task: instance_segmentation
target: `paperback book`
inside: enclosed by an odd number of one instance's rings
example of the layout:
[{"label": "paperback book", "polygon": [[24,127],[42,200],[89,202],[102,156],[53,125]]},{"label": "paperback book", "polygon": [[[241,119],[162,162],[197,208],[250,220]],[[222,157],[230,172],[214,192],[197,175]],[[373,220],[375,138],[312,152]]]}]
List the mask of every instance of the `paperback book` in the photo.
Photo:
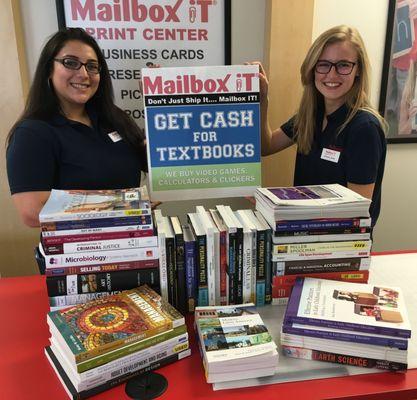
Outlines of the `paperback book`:
[{"label": "paperback book", "polygon": [[42,209],[39,215],[40,224],[44,223],[58,221],[66,221],[99,218],[110,218],[143,215],[149,215],[151,212],[149,197],[145,186],[137,188],[109,190],[96,190],[92,191],[82,190],[52,190],[49,198]]},{"label": "paperback book", "polygon": [[400,288],[393,288],[382,285],[377,285],[342,282],[311,278],[297,278],[284,317],[284,324],[293,323],[323,327],[350,330],[356,332],[372,333],[407,338],[411,337],[411,330],[402,294]]},{"label": "paperback book", "polygon": [[48,325],[70,361],[75,366],[82,361],[119,348],[129,343],[138,342],[169,330],[184,324],[184,317],[175,309],[155,292],[145,285],[141,287],[72,307],[62,310],[49,313],[47,317]]}]

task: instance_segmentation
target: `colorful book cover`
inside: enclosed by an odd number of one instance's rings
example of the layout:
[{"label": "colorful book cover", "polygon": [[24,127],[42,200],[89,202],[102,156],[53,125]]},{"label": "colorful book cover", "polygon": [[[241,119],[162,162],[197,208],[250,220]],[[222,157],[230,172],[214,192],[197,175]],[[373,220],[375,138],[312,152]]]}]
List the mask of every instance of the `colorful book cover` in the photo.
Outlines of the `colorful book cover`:
[{"label": "colorful book cover", "polygon": [[163,300],[158,294],[145,285],[141,287],[62,310],[48,313],[48,322],[53,332],[58,333],[62,337],[74,358],[76,363],[118,348],[127,343],[134,343],[172,329],[177,326],[184,324],[184,317],[168,303]]},{"label": "colorful book cover", "polygon": [[297,278],[284,317],[284,323],[298,323],[308,325],[350,330],[359,332],[372,333],[409,338],[412,334],[402,294],[400,289],[383,286],[345,282],[311,278]]},{"label": "colorful book cover", "polygon": [[42,209],[39,215],[39,219],[41,223],[47,222],[103,218],[110,218],[128,216],[147,215],[151,213],[151,209],[146,186],[127,189],[105,190],[52,190],[49,198]]},{"label": "colorful book cover", "polygon": [[151,68],[142,70],[142,83],[144,96],[145,114],[151,198],[155,200],[173,200],[230,197],[252,195],[255,188],[261,186],[260,117],[258,65],[236,65],[231,66],[169,68]]},{"label": "colorful book cover", "polygon": [[234,363],[237,359],[239,363],[243,363],[245,358],[272,354],[276,348],[276,346],[268,330],[253,304],[245,304],[247,305],[203,307],[197,307],[195,313],[195,319],[204,355],[207,372],[215,372],[216,366],[221,364],[226,365],[230,362]]}]

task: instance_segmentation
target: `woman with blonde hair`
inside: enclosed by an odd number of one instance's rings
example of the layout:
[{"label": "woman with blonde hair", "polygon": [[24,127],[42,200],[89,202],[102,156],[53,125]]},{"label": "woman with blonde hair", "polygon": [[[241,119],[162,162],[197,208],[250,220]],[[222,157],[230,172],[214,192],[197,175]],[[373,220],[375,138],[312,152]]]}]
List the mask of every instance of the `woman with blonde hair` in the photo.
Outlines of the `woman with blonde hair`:
[{"label": "woman with blonde hair", "polygon": [[262,155],[269,155],[282,150],[295,143],[298,147],[295,168],[294,185],[307,185],[339,183],[372,200],[370,212],[374,226],[380,212],[381,186],[384,170],[386,147],[384,132],[386,128],[386,122],[371,105],[369,99],[369,61],[362,38],[356,29],[342,25],[332,28],[321,34],[311,46],[300,69],[303,94],[296,114],[278,129],[272,131],[267,121],[268,103],[268,82],[261,64],[260,67],[262,126]]}]

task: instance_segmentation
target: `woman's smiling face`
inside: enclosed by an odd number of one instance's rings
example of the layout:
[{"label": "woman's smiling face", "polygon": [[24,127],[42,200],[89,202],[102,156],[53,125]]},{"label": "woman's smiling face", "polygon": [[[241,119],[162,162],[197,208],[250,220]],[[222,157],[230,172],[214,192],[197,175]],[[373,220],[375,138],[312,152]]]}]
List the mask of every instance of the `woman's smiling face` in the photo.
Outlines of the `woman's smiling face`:
[{"label": "woman's smiling face", "polygon": [[[77,108],[84,107],[88,100],[92,98],[97,91],[100,79],[100,74],[88,73],[83,65],[77,70],[67,68],[60,61],[54,61],[52,72],[50,76],[52,84],[61,106],[64,111],[68,111]],[[77,40],[72,40],[67,42],[54,58],[59,59],[69,58],[81,61],[82,63],[93,62],[99,63],[95,51],[89,45]]]},{"label": "woman's smiling face", "polygon": [[319,73],[315,71],[315,85],[318,91],[323,95],[327,114],[331,113],[340,107],[346,100],[346,96],[354,84],[355,78],[358,74],[357,57],[357,52],[351,43],[347,41],[343,41],[334,43],[325,46],[319,58],[320,61],[329,61],[333,63],[344,61],[355,63],[351,73],[347,75],[342,75],[336,72],[336,66],[332,66],[329,72],[325,74]]}]

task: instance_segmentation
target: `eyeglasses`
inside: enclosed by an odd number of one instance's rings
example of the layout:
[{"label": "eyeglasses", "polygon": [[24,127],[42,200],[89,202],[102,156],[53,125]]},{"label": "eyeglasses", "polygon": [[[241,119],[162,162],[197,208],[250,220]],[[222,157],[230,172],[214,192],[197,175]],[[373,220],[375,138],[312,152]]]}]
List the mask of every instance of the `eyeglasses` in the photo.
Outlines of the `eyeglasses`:
[{"label": "eyeglasses", "polygon": [[53,60],[60,63],[66,68],[72,70],[79,70],[84,65],[87,72],[87,73],[92,74],[99,74],[101,70],[101,66],[96,62],[89,61],[85,63],[73,58],[67,58],[57,59],[57,58]]},{"label": "eyeglasses", "polygon": [[315,66],[315,71],[320,74],[326,74],[330,72],[333,66],[334,67],[335,67],[336,72],[341,75],[350,75],[354,67],[357,63],[343,60],[335,63],[325,60],[318,60]]}]

